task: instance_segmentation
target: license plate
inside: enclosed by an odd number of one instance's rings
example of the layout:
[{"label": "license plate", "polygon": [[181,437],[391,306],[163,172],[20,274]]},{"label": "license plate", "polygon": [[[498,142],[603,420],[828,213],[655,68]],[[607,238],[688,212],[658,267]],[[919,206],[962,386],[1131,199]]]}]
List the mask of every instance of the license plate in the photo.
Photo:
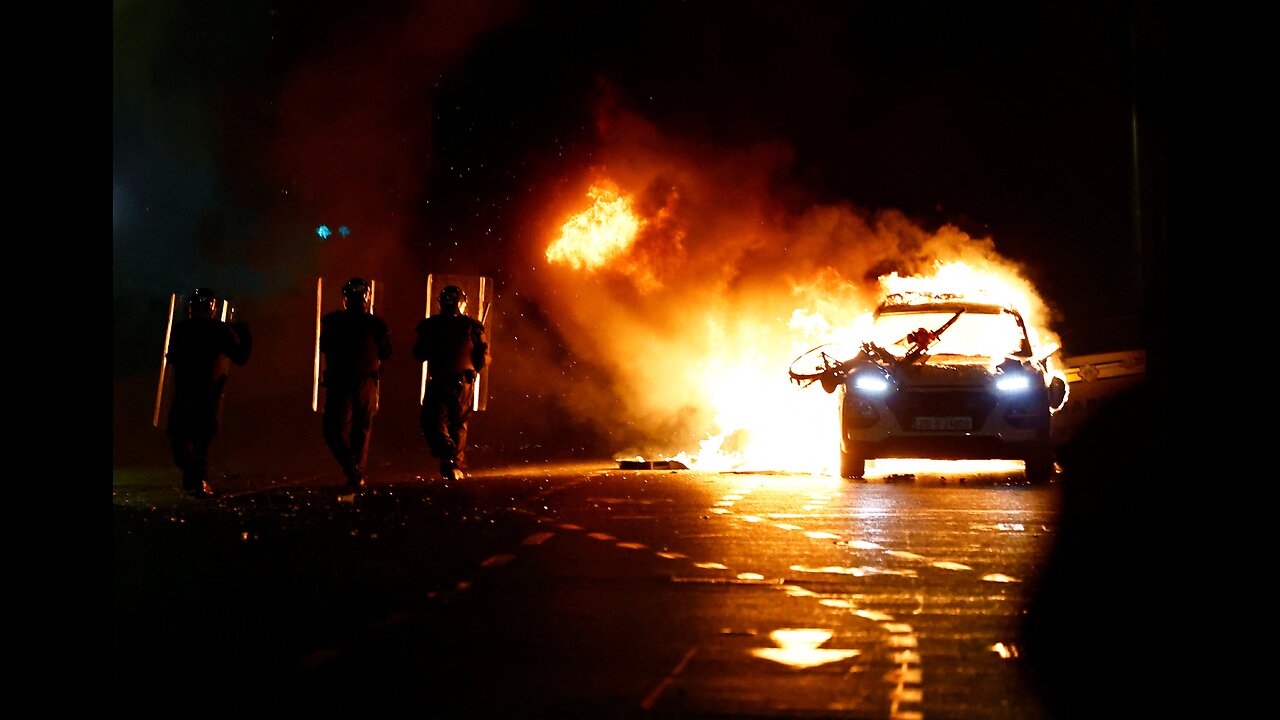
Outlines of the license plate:
[{"label": "license plate", "polygon": [[914,418],[914,429],[930,431],[955,431],[972,429],[972,418],[968,416],[942,417],[931,417],[925,416]]}]

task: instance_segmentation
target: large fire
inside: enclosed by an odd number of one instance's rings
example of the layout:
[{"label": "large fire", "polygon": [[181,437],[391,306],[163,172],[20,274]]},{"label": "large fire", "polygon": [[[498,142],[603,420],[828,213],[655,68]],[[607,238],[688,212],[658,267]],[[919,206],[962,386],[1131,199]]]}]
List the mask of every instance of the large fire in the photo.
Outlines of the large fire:
[{"label": "large fire", "polygon": [[[588,350],[615,369],[623,402],[633,421],[673,429],[670,447],[630,448],[634,453],[662,454],[706,470],[779,470],[833,474],[838,462],[838,409],[834,396],[789,384],[786,371],[794,358],[817,345],[829,343],[849,348],[851,358],[878,302],[887,295],[938,292],[974,296],[1017,307],[1029,323],[1037,356],[1053,351],[1056,336],[1047,329],[1047,312],[1030,283],[986,246],[951,228],[924,239],[926,247],[957,248],[948,258],[938,249],[931,266],[916,274],[887,273],[870,282],[865,267],[840,267],[840,257],[826,258],[830,264],[793,262],[800,252],[787,247],[789,267],[776,267],[776,278],[748,285],[716,262],[719,256],[698,266],[693,257],[659,267],[654,254],[637,249],[637,235],[671,219],[657,214],[646,218],[622,187],[613,181],[597,180],[586,193],[587,206],[562,223],[559,236],[545,248],[545,258],[571,277],[574,300],[569,310],[592,337]],[[673,277],[662,303],[643,304],[655,280],[661,284],[665,274]],[[769,238],[756,240],[752,248],[768,247]]]}]

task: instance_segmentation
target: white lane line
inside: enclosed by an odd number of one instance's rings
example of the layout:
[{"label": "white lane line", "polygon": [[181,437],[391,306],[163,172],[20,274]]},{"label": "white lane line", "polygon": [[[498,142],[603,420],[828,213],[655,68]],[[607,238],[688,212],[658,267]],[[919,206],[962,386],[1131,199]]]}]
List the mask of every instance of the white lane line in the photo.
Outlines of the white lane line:
[{"label": "white lane line", "polygon": [[516,556],[512,554],[497,554],[486,559],[481,563],[481,567],[486,568],[498,567],[506,564],[512,560],[514,560]]},{"label": "white lane line", "polygon": [[618,538],[604,533],[594,532],[592,533],[588,533],[587,537],[603,541],[613,541]]},{"label": "white lane line", "polygon": [[616,544],[616,546],[623,549],[642,550],[648,549],[647,545],[641,543],[629,542],[620,542]]},{"label": "white lane line", "polygon": [[674,683],[674,678],[682,672],[697,650],[697,646],[690,648],[673,669],[640,703],[640,708],[646,712],[651,710],[665,690]]},{"label": "white lane line", "polygon": [[912,552],[904,551],[886,550],[885,553],[892,556],[904,559],[923,561],[929,559],[924,556]]},{"label": "white lane line", "polygon": [[863,609],[854,610],[854,614],[862,618],[878,622],[890,622],[894,620],[894,616],[875,611]]},{"label": "white lane line", "polygon": [[528,546],[540,545],[547,540],[554,537],[554,533],[546,532],[531,535],[523,540],[521,544]]}]

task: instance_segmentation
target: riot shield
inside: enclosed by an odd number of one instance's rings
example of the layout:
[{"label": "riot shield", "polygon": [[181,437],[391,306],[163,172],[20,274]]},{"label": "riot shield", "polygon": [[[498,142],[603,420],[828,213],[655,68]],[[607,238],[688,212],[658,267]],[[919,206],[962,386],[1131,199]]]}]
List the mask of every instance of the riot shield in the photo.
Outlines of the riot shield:
[{"label": "riot shield", "polygon": [[[162,354],[162,358],[153,413],[153,427],[159,427],[160,418],[162,413],[162,407],[165,403],[165,390],[170,375],[168,365],[168,356],[173,327],[179,316],[186,314],[177,303],[178,297],[177,293],[170,294]],[[215,316],[224,322],[232,322],[234,315],[234,306],[230,300],[220,300],[215,309]]]},{"label": "riot shield", "polygon": [[[490,312],[493,298],[493,279],[482,276],[431,273],[427,277],[424,318],[439,313],[440,309],[438,296],[439,291],[451,285],[461,288],[470,300],[474,297],[474,304],[469,300],[467,314],[477,319],[481,324],[487,324],[491,318]],[[472,405],[473,412],[486,410],[489,391],[489,367],[480,370],[475,384]],[[420,386],[418,395],[419,405],[423,403],[428,375],[428,362],[422,362]],[[486,325],[486,334],[491,350],[493,345],[493,336]]]}]

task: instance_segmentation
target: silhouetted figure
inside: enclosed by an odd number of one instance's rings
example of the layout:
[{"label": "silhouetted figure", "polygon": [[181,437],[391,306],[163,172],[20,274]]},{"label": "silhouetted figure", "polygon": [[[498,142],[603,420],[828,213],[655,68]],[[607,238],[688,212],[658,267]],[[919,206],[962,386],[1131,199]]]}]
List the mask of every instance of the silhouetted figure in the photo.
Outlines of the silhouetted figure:
[{"label": "silhouetted figure", "polygon": [[320,349],[325,361],[323,385],[326,389],[323,420],[324,438],[342,468],[349,486],[363,488],[372,420],[378,409],[379,387],[382,364],[392,354],[387,324],[369,312],[370,285],[362,278],[352,278],[342,288],[345,310],[331,312],[323,317],[321,323]]},{"label": "silhouetted figure", "polygon": [[467,426],[472,410],[475,383],[478,372],[488,364],[490,357],[483,324],[465,314],[467,297],[458,286],[447,286],[439,296],[441,312],[419,322],[413,354],[417,360],[427,362],[429,375],[420,415],[420,426],[433,455],[440,461],[440,475],[447,480],[459,479],[463,473]]},{"label": "silhouetted figure", "polygon": [[[1152,709],[1163,696],[1176,697],[1181,688],[1169,685],[1171,660],[1179,655],[1161,648],[1165,638],[1177,637],[1175,603],[1185,603],[1183,595],[1171,591],[1168,580],[1183,573],[1167,573],[1164,564],[1183,539],[1173,534],[1174,523],[1188,523],[1181,531],[1193,535],[1202,518],[1168,513],[1163,497],[1183,490],[1176,475],[1164,471],[1165,458],[1175,453],[1165,440],[1169,430],[1157,387],[1149,381],[1118,394],[1101,406],[1057,454],[1063,469],[1060,525],[1029,603],[1021,632],[1022,666],[1041,693],[1048,716],[1053,719],[1180,716]],[[1133,659],[1122,657],[1132,647]]]},{"label": "silhouetted figure", "polygon": [[224,393],[231,361],[243,367],[251,354],[252,338],[246,322],[230,324],[215,318],[216,297],[211,289],[197,288],[187,297],[186,318],[173,327],[166,359],[173,368],[175,389],[167,429],[175,463],[182,471],[182,488],[200,498],[213,494],[208,482],[210,446],[220,429]]}]

